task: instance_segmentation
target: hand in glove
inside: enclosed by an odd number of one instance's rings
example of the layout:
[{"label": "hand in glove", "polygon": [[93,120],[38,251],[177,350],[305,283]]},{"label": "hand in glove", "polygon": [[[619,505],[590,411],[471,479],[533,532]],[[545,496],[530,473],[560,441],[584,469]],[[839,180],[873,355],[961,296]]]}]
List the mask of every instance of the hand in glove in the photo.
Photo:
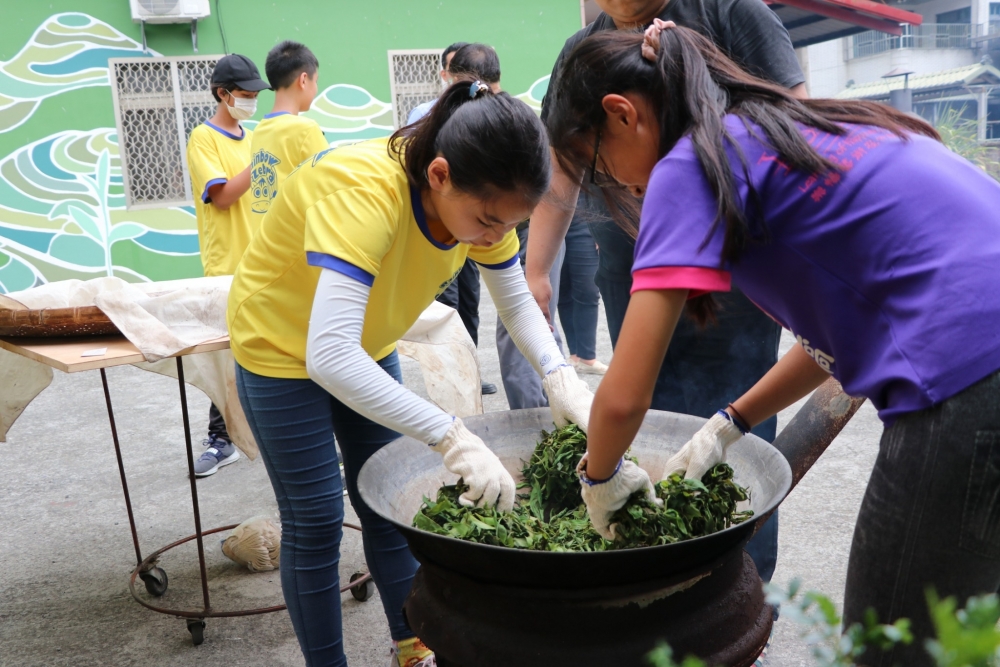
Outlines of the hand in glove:
[{"label": "hand in glove", "polygon": [[686,471],[685,478],[700,480],[704,474],[717,464],[725,460],[726,451],[730,445],[739,439],[744,433],[728,415],[724,416],[721,411],[715,415],[672,457],[668,460],[662,479],[666,479],[672,474]]},{"label": "hand in glove", "polygon": [[574,369],[569,366],[560,366],[544,377],[542,384],[543,388],[547,394],[554,422],[557,427],[565,426],[570,423],[577,424],[583,432],[587,431],[591,407],[594,397],[586,383],[579,379]]},{"label": "hand in glove", "polygon": [[633,462],[622,459],[615,471],[609,479],[596,481],[589,479],[586,475],[586,454],[576,469],[580,475],[582,497],[587,508],[589,517],[596,531],[605,539],[614,540],[616,524],[610,523],[613,514],[624,505],[633,493],[645,489],[651,502],[661,506],[664,502],[656,497],[653,485],[647,473]]},{"label": "hand in glove", "polygon": [[491,506],[496,504],[499,510],[505,512],[511,511],[514,503],[516,484],[495,453],[486,446],[480,438],[467,429],[461,419],[455,418],[453,425],[447,432],[442,440],[431,448],[443,456],[443,463],[448,470],[461,476],[469,489],[459,497],[459,502],[465,506]]}]

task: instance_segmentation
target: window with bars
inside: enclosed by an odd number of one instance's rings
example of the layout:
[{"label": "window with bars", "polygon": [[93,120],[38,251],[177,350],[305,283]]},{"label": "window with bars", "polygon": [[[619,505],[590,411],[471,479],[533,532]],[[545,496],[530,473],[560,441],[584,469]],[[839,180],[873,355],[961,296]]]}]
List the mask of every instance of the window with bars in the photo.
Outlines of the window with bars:
[{"label": "window with bars", "polygon": [[198,57],[158,57],[109,59],[112,89],[126,206],[129,210],[193,204],[191,184],[186,161],[186,144],[192,129],[214,114],[217,105],[210,91],[210,78],[219,56]]},{"label": "window with bars", "polygon": [[441,92],[441,81],[440,77],[442,49],[418,49],[414,50],[389,50],[388,54],[394,128],[405,126],[408,115],[412,109],[419,105],[437,98]]}]

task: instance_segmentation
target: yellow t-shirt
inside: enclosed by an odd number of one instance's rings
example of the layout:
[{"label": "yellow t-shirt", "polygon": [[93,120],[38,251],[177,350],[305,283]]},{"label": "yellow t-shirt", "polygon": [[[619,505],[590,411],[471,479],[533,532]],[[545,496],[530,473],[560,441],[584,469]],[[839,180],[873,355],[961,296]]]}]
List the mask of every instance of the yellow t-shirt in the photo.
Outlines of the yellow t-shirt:
[{"label": "yellow t-shirt", "polygon": [[258,216],[264,214],[279,191],[284,179],[302,162],[317,153],[328,148],[329,144],[316,121],[286,112],[267,114],[253,132],[251,155],[251,184],[249,192],[252,212]]},{"label": "yellow t-shirt", "polygon": [[192,192],[194,196],[201,256],[205,276],[228,275],[233,274],[259,223],[259,217],[250,215],[250,199],[245,193],[226,211],[212,205],[208,192],[209,187],[226,182],[240,173],[250,164],[252,132],[244,128],[242,137],[234,135],[206,121],[192,131],[187,146],[187,160],[192,182]]},{"label": "yellow t-shirt", "polygon": [[460,271],[467,257],[492,269],[517,263],[518,241],[514,231],[489,248],[460,243],[448,247],[430,238],[418,192],[411,189],[401,165],[387,153],[387,139],[378,139],[320,152],[293,172],[284,183],[281,196],[273,202],[234,277],[229,299],[227,316],[233,354],[242,367],[257,374],[276,378],[308,378],[305,366],[306,339],[313,300],[321,267],[335,270],[372,287],[360,344],[374,359],[379,360],[391,353],[399,339]]}]

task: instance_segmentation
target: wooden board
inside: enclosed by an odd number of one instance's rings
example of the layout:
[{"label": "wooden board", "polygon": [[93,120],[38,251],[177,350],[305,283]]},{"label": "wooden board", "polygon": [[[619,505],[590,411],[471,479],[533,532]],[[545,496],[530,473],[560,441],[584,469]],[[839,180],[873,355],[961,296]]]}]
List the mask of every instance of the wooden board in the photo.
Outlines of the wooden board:
[{"label": "wooden board", "polygon": [[[91,336],[76,338],[0,338],[0,348],[7,350],[65,372],[69,373],[135,363],[146,361],[140,351],[134,345],[121,335],[114,336]],[[174,356],[182,356],[230,348],[229,337],[222,338],[197,345]],[[100,356],[81,356],[86,352],[107,347],[106,353]]]}]

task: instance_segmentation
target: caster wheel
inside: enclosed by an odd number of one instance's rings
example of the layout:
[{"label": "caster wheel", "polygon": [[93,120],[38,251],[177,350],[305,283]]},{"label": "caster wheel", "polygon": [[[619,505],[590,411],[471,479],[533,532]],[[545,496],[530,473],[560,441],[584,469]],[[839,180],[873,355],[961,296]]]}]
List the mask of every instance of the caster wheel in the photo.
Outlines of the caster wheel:
[{"label": "caster wheel", "polygon": [[[372,579],[368,578],[367,580],[351,587],[350,592],[355,599],[362,602],[368,600],[374,595],[376,588]],[[357,572],[350,576],[351,583],[368,576],[367,573]]]},{"label": "caster wheel", "polygon": [[147,591],[151,596],[160,597],[166,592],[168,585],[168,578],[164,570],[158,567],[155,567],[145,572],[141,572],[139,575],[145,585]]},{"label": "caster wheel", "polygon": [[204,631],[206,624],[203,619],[187,619],[187,630],[191,633],[193,645],[197,646],[203,643],[204,639]]}]

